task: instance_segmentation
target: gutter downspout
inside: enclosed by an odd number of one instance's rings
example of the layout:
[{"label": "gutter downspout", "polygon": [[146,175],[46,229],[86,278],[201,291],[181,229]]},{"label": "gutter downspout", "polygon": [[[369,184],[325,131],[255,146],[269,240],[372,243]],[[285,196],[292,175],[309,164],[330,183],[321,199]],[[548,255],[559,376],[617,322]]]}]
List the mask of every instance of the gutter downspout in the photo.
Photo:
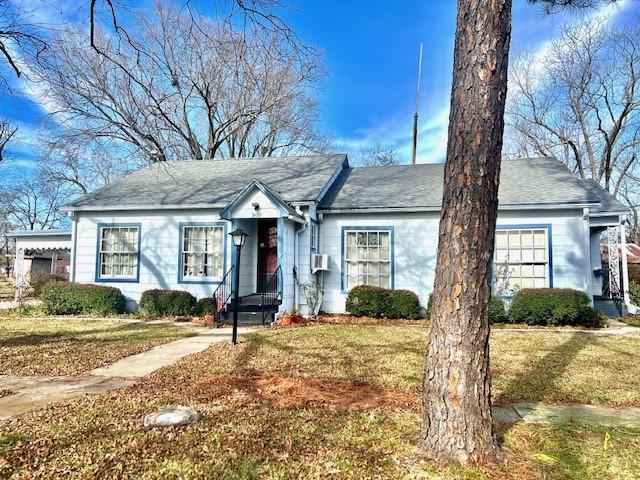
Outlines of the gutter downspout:
[{"label": "gutter downspout", "polygon": [[[300,236],[307,228],[308,222],[301,224],[302,226],[295,232],[294,243],[294,275],[297,275],[299,268],[299,240]],[[295,276],[294,279],[294,305],[296,309],[299,304],[299,290],[297,284]],[[300,210],[298,213],[302,216],[302,214],[300,207],[296,207],[296,210]]]},{"label": "gutter downspout", "polygon": [[585,251],[585,289],[589,299],[591,308],[594,308],[594,301],[592,281],[593,269],[591,259],[591,240],[590,233],[589,212],[589,208],[583,208],[583,232]]},{"label": "gutter downspout", "polygon": [[68,212],[72,219],[72,240],[71,261],[70,282],[76,282],[76,268],[77,234],[77,215],[72,211]]}]

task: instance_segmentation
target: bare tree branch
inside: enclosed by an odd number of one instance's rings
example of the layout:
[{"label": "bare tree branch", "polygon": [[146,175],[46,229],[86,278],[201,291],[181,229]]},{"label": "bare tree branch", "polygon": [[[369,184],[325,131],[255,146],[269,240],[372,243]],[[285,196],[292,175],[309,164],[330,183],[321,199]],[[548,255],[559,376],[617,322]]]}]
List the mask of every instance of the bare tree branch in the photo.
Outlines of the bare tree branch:
[{"label": "bare tree branch", "polygon": [[18,130],[18,126],[14,126],[7,120],[0,120],[0,163],[6,158],[5,150],[8,145],[14,138]]}]

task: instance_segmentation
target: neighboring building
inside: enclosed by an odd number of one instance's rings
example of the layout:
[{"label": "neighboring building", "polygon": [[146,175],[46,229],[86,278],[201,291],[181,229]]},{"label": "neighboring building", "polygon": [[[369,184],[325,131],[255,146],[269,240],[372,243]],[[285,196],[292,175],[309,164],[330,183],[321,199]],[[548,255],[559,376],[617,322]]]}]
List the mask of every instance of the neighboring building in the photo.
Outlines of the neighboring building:
[{"label": "neighboring building", "polygon": [[[626,243],[626,256],[628,264],[640,264],[640,246],[636,244],[632,243]],[[608,243],[601,243],[601,251],[602,257],[604,262],[608,262]],[[618,244],[618,253],[619,257],[622,257],[622,246]]]},{"label": "neighboring building", "polygon": [[37,231],[29,230],[9,232],[8,237],[15,239],[15,252],[13,272],[14,276],[15,294],[17,300],[22,294],[23,288],[29,284],[33,276],[40,274],[54,275],[68,278],[70,272],[71,230],[49,230]]},{"label": "neighboring building", "polygon": [[[273,288],[275,272],[281,311],[307,307],[293,274],[295,269],[300,283],[316,278],[325,286],[321,310],[344,313],[347,291],[357,284],[367,283],[389,288],[413,290],[426,305],[434,280],[443,179],[443,164],[430,164],[351,168],[345,155],[319,155],[301,157],[188,161],[171,164],[156,164],[133,173],[66,206],[72,218],[71,281],[118,286],[128,298],[133,310],[143,291],[156,288],[188,290],[198,297],[211,297],[222,282],[226,289],[235,255],[228,233],[239,227],[250,234],[242,250],[239,295],[248,296]],[[498,282],[503,296],[524,287],[563,287],[579,289],[594,297],[602,293],[598,271],[601,266],[600,235],[605,228],[618,228],[629,210],[596,184],[577,178],[553,158],[531,158],[502,162],[496,247],[496,272],[509,272]]]}]

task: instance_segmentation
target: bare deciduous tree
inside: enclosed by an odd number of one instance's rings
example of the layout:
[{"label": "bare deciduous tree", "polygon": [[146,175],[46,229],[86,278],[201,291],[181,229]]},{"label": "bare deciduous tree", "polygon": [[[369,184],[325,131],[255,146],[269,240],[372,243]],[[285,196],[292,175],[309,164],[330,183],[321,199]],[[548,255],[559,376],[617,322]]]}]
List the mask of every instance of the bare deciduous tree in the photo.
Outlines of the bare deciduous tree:
[{"label": "bare deciduous tree", "polygon": [[392,147],[388,145],[384,145],[378,142],[373,145],[374,146],[362,148],[350,157],[350,163],[355,166],[360,166],[364,167],[371,166],[381,166],[396,165],[400,163],[397,157],[397,151]]},{"label": "bare deciduous tree", "polygon": [[593,179],[617,197],[626,181],[637,179],[640,154],[640,29],[604,29],[591,21],[564,30],[542,58],[535,59],[528,53],[516,61],[510,73],[512,93],[507,110],[507,131],[506,138],[511,154],[556,156],[581,177]]},{"label": "bare deciduous tree", "polygon": [[57,140],[50,142],[50,148],[46,157],[40,160],[40,174],[49,181],[61,184],[69,195],[82,195],[104,186],[130,171],[142,166],[126,162],[114,162],[112,157],[108,155],[102,147],[92,150],[87,149],[85,144],[75,145]]},{"label": "bare deciduous tree", "polygon": [[50,181],[39,173],[35,178],[28,180],[23,180],[0,192],[0,210],[13,229],[22,230],[45,230],[60,226],[66,220],[66,216],[59,208],[68,197],[62,185]]},{"label": "bare deciduous tree", "polygon": [[14,138],[18,130],[18,127],[13,125],[7,120],[0,120],[0,163],[7,157],[5,151],[7,147]]},{"label": "bare deciduous tree", "polygon": [[26,12],[14,3],[8,0],[0,0],[0,86],[6,89],[10,89],[9,79],[13,76],[21,77],[22,71],[21,59],[28,57],[32,60],[37,60],[39,56],[45,49],[47,44],[36,27],[28,21]]},{"label": "bare deciduous tree", "polygon": [[136,31],[128,30],[128,41],[116,48],[108,35],[98,32],[96,42],[110,52],[108,56],[100,55],[87,46],[83,32],[67,30],[50,46],[45,68],[37,68],[38,78],[46,87],[49,99],[56,107],[55,118],[62,124],[64,141],[95,146],[97,141],[111,148],[117,147],[121,154],[154,161],[213,158],[224,156],[266,156],[323,149],[323,145],[316,128],[317,108],[309,93],[320,73],[319,66],[313,61],[302,62],[282,44],[282,40],[263,31],[237,32],[227,25],[186,14],[176,7],[156,3],[152,15],[141,15]]}]

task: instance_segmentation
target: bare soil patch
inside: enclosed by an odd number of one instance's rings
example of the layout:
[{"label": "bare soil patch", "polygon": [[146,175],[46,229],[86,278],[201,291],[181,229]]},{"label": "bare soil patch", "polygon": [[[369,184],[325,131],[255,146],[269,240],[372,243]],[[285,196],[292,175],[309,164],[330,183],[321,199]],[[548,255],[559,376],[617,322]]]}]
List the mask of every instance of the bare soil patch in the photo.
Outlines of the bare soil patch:
[{"label": "bare soil patch", "polygon": [[195,383],[190,389],[190,393],[212,399],[235,394],[246,396],[248,401],[258,399],[272,403],[281,408],[312,406],[321,406],[344,410],[374,410],[397,411],[417,408],[420,399],[414,394],[401,391],[381,388],[365,383],[336,380],[271,376],[248,376],[221,375],[208,377]]}]

